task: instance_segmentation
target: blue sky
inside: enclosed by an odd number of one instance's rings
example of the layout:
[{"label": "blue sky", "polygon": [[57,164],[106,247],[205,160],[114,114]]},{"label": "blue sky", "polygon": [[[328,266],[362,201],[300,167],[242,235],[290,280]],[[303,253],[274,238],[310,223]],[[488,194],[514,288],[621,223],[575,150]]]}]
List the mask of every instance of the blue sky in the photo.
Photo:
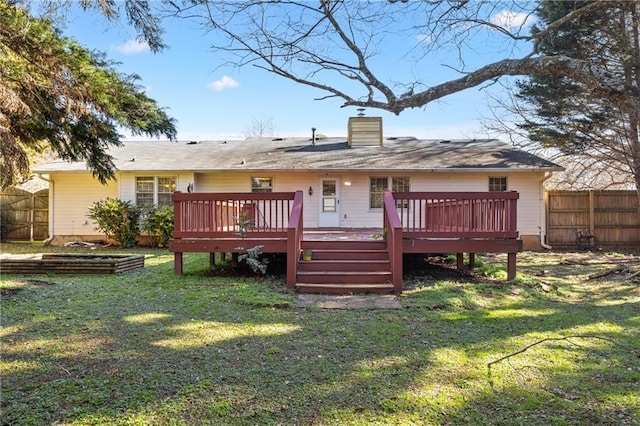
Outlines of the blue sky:
[{"label": "blue sky", "polygon": [[[193,25],[183,21],[165,21],[164,26],[166,31],[164,39],[169,48],[159,53],[152,53],[145,44],[137,42],[133,29],[121,23],[107,21],[97,13],[74,11],[63,31],[64,35],[75,39],[88,48],[105,52],[110,59],[120,63],[118,72],[139,75],[148,95],[154,99],[177,120],[179,140],[242,139],[252,120],[271,120],[278,136],[285,137],[310,135],[312,126],[317,128],[317,132],[329,136],[346,136],[348,117],[356,115],[356,108],[340,108],[341,101],[336,99],[317,101],[326,93],[287,80],[251,66],[237,68],[223,65],[223,58],[210,49],[212,35],[205,34]],[[487,90],[470,89],[419,109],[407,110],[396,116],[387,112],[370,109],[366,110],[367,116],[382,116],[386,136],[413,136],[427,138],[463,138],[488,136],[481,126],[482,117],[487,117]],[[423,71],[406,55],[399,56],[394,48],[380,54],[377,62],[381,76],[410,78]],[[487,63],[495,55],[504,54],[486,39],[478,39],[465,60],[470,67]],[[439,65],[428,69],[429,84],[441,82],[447,78],[460,76],[447,67]],[[431,63],[457,65],[456,56],[445,52]],[[387,45],[397,42],[410,46],[422,41],[413,36],[408,40],[391,40]],[[499,90],[499,86],[492,86],[489,91]]]}]

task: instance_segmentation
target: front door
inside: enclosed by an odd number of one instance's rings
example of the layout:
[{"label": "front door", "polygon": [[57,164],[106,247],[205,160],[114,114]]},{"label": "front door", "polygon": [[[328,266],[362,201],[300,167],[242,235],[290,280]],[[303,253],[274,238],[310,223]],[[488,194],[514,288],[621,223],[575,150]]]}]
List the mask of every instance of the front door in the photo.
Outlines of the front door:
[{"label": "front door", "polygon": [[339,189],[340,187],[339,180],[335,178],[325,178],[320,180],[320,189],[321,189],[319,206],[320,210],[319,215],[319,227],[340,227],[339,206]]}]

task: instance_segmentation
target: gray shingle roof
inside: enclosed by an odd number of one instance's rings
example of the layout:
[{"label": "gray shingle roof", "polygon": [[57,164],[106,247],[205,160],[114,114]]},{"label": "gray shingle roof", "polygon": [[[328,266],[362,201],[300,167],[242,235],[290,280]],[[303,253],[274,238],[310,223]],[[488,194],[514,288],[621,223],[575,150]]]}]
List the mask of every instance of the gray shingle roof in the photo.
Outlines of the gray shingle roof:
[{"label": "gray shingle roof", "polygon": [[[314,146],[309,139],[291,138],[279,140],[203,141],[195,143],[155,141],[125,142],[123,146],[109,150],[119,171],[237,171],[270,170],[274,171],[295,170],[303,171],[314,170],[358,170],[439,171],[486,170],[525,171],[543,170],[547,171],[562,170],[560,166],[495,139],[473,140],[421,140],[409,138],[387,138],[382,146],[360,147],[349,147],[345,138],[330,138],[318,140]],[[87,171],[86,164],[56,161],[34,167],[36,173]]]}]

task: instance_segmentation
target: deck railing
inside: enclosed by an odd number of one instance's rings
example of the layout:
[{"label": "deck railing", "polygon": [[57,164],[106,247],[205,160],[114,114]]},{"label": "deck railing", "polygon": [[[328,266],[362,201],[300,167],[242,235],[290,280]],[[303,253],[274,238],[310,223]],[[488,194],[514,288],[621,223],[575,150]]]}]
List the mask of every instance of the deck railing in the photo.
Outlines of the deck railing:
[{"label": "deck railing", "polygon": [[405,235],[414,238],[517,238],[517,206],[518,192],[396,192],[392,193],[395,208],[397,212]]},{"label": "deck railing", "polygon": [[296,191],[288,223],[287,236],[287,286],[294,289],[296,283],[298,263],[300,259],[300,254],[302,246],[303,230],[304,232],[303,221],[303,195],[302,191]]},{"label": "deck railing", "polygon": [[393,194],[389,191],[385,191],[383,195],[383,201],[384,205],[383,214],[383,224],[385,232],[385,237],[392,271],[392,283],[394,287],[394,293],[399,294],[402,292],[402,280],[403,272],[402,268],[403,260],[403,231]]},{"label": "deck railing", "polygon": [[296,193],[189,193],[175,192],[173,196],[175,219],[175,225],[173,233],[173,238],[235,238],[241,235],[248,237],[254,234],[262,238],[286,237],[292,210]]}]

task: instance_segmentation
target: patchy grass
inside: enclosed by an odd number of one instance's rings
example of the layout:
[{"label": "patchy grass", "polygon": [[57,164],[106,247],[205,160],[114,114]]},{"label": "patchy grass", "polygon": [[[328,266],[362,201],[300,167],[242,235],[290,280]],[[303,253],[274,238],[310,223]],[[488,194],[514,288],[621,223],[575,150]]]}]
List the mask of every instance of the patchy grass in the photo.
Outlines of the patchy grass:
[{"label": "patchy grass", "polygon": [[[278,280],[206,276],[208,255],[185,255],[186,276],[174,277],[172,255],[162,250],[133,250],[147,256],[144,270],[109,276],[3,275],[0,284],[2,291],[2,424],[133,425],[195,424],[238,425],[275,424],[483,424],[526,425],[640,424],[640,288],[621,274],[590,280],[589,275],[624,262],[640,267],[637,255],[620,253],[521,253],[518,279],[508,284],[493,278],[506,261],[501,256],[482,256],[482,267],[491,272],[476,274],[473,279],[423,280],[402,295],[403,310],[329,310],[295,308],[295,295]],[[2,244],[3,252],[58,250],[34,245]]]}]

